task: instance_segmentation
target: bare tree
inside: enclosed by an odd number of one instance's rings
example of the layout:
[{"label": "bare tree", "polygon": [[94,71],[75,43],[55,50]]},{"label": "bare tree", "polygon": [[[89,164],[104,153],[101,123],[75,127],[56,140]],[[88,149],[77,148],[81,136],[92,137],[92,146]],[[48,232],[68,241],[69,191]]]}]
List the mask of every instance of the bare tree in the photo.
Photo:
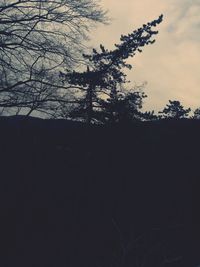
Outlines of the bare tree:
[{"label": "bare tree", "polygon": [[69,88],[61,83],[58,73],[66,67],[71,69],[80,59],[84,47],[83,42],[87,37],[87,33],[92,23],[100,22],[101,23],[106,21],[106,13],[101,9],[96,0],[54,0],[50,1],[42,0],[2,0],[0,4],[0,107],[5,110],[13,108],[18,110],[25,107],[28,108],[28,114],[37,109],[43,109],[50,105],[55,107],[55,103],[62,100],[66,94],[65,90]]}]

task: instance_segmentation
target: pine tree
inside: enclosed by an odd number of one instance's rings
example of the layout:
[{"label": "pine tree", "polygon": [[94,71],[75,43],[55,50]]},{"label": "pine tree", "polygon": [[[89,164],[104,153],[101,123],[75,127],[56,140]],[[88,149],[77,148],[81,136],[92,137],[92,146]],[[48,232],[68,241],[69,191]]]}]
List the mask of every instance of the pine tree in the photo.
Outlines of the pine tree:
[{"label": "pine tree", "polygon": [[200,119],[200,108],[198,108],[194,110],[194,113],[192,117],[194,119]]},{"label": "pine tree", "polygon": [[[123,70],[125,68],[131,69],[133,67],[125,61],[130,57],[133,57],[138,52],[142,52],[142,48],[147,45],[155,43],[155,39],[151,38],[159,32],[152,29],[162,22],[163,16],[162,14],[159,18],[144,25],[140,28],[127,35],[122,35],[120,39],[121,43],[119,44],[115,44],[115,49],[111,50],[105,49],[104,45],[100,45],[100,51],[93,49],[92,53],[88,55],[84,54],[83,56],[88,63],[87,71],[82,72],[76,71],[65,73],[61,73],[61,75],[69,84],[82,87],[85,92],[85,97],[83,98],[79,107],[75,109],[75,115],[85,117],[88,123],[91,123],[95,115],[95,110],[101,109],[101,105],[102,103],[101,98],[104,94],[110,99],[110,103],[114,101],[118,95],[117,88],[127,82],[126,75]],[[129,94],[127,98],[132,97]]]},{"label": "pine tree", "polygon": [[179,101],[173,101],[169,100],[169,104],[167,104],[163,111],[159,112],[160,113],[161,113],[163,118],[179,119],[188,117],[189,113],[191,110],[190,108],[186,109],[183,107]]}]

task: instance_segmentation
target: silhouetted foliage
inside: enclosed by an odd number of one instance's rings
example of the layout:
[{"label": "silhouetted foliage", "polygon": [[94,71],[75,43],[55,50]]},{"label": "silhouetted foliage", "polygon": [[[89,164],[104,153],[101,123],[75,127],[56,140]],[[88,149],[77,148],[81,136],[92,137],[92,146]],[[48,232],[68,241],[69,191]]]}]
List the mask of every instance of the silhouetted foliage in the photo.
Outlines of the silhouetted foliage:
[{"label": "silhouetted foliage", "polygon": [[142,90],[138,91],[136,90],[141,88],[137,87],[133,90],[116,90],[115,93],[111,93],[108,99],[99,99],[98,102],[99,106],[99,110],[96,110],[95,113],[94,117],[98,119],[98,121],[100,121],[104,123],[109,123],[130,122],[137,121],[145,119],[145,116],[147,119],[146,113],[143,113],[141,110],[143,102],[143,99],[147,97],[147,96]]},{"label": "silhouetted foliage", "polygon": [[146,112],[142,112],[141,116],[141,120],[146,121],[154,121],[160,119],[160,116],[155,114],[154,111],[144,111]]},{"label": "silhouetted foliage", "polygon": [[200,119],[200,108],[197,108],[194,112],[194,113],[192,118],[195,119]]},{"label": "silhouetted foliage", "polygon": [[[140,110],[142,107],[143,99],[147,97],[143,91],[142,92],[143,85],[135,87],[133,90],[117,89],[114,94],[113,91],[105,100],[101,97],[97,97],[95,104],[93,107],[92,114],[93,121],[95,121],[98,123],[109,123],[130,122],[136,120],[142,120],[144,114]],[[81,118],[87,120],[87,114],[85,110],[85,99],[82,99],[77,107],[78,108],[71,108],[73,109],[66,114],[71,118]],[[85,113],[85,118],[83,117]],[[139,89],[139,91],[136,90]]]},{"label": "silhouetted foliage", "polygon": [[158,113],[162,114],[162,117],[165,118],[179,119],[188,117],[189,113],[191,110],[190,108],[186,109],[181,105],[179,101],[173,101],[169,100],[169,104],[167,104],[165,108],[161,111]]},{"label": "silhouetted foliage", "polygon": [[[91,123],[94,117],[96,107],[101,108],[99,105],[100,100],[105,95],[109,97],[111,102],[113,102],[112,98],[117,95],[118,87],[127,82],[126,75],[123,71],[123,68],[131,69],[133,67],[125,61],[130,57],[133,57],[137,51],[142,52],[142,48],[147,45],[155,43],[155,40],[151,38],[159,32],[152,29],[162,22],[162,14],[158,19],[143,25],[139,30],[135,30],[130,34],[121,36],[121,44],[115,44],[115,49],[110,51],[106,49],[101,44],[99,53],[95,48],[92,53],[88,55],[83,55],[88,62],[87,70],[83,72],[76,71],[65,73],[60,73],[61,77],[70,84],[82,87],[85,94],[81,101],[80,107],[76,108],[76,112],[80,108],[80,112],[76,113],[78,115],[82,114],[83,119],[86,117],[87,122]],[[137,97],[137,95],[128,94],[123,102],[130,103],[130,99],[134,103],[133,98]],[[122,98],[119,103],[122,104]]]}]

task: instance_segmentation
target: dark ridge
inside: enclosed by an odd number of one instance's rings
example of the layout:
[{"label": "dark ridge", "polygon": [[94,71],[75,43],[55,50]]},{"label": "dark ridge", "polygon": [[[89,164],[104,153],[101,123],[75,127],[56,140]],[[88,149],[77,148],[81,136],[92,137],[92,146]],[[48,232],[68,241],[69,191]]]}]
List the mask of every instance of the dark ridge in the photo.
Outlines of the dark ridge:
[{"label": "dark ridge", "polygon": [[[200,120],[164,120],[152,122],[138,122],[131,124],[88,126],[82,123],[63,120],[47,120],[17,116],[13,117],[0,117],[0,158],[1,166],[0,193],[0,266],[71,266],[75,267],[84,266],[92,267],[97,266],[136,266],[136,262],[142,263],[146,266],[185,266],[196,267],[200,262],[199,193]],[[123,251],[127,252],[123,258]]]}]

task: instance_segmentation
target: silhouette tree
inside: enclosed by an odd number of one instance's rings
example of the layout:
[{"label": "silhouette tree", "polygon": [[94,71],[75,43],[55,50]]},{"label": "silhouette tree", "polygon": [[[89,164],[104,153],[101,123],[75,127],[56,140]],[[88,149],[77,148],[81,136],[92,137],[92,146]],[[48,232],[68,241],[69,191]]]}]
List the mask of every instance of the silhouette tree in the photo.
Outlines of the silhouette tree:
[{"label": "silhouette tree", "polygon": [[[92,53],[88,55],[83,55],[86,60],[87,60],[88,64],[87,70],[83,72],[76,71],[65,73],[61,72],[60,75],[65,81],[72,85],[79,86],[85,92],[84,96],[78,98],[80,105],[77,106],[74,113],[77,117],[81,117],[90,123],[95,119],[95,110],[101,109],[101,104],[103,103],[100,99],[107,97],[111,99],[109,101],[113,103],[118,95],[117,90],[118,87],[127,82],[126,75],[123,71],[124,67],[130,69],[133,67],[125,61],[130,57],[133,57],[137,51],[142,52],[142,48],[146,45],[153,44],[156,40],[151,38],[159,32],[152,29],[162,22],[163,17],[162,15],[157,19],[144,25],[137,30],[135,30],[130,34],[126,35],[122,35],[120,39],[121,43],[119,44],[115,44],[115,49],[110,51],[110,50],[105,49],[103,45],[100,45],[100,51],[93,49]],[[137,93],[136,95],[129,94],[123,102],[134,102],[133,98],[138,97]],[[120,104],[123,101],[120,98]]]},{"label": "silhouette tree", "polygon": [[169,104],[167,104],[165,108],[161,111],[158,113],[162,114],[163,119],[164,118],[168,118],[179,119],[188,117],[189,113],[191,110],[190,108],[186,109],[181,105],[179,101],[173,101],[169,100]]},{"label": "silhouette tree", "polygon": [[0,107],[9,110],[13,107],[19,112],[21,108],[27,108],[29,115],[34,109],[47,111],[52,103],[59,103],[64,100],[63,96],[67,94],[62,91],[66,89],[59,79],[58,71],[66,67],[72,68],[78,62],[83,51],[82,41],[86,38],[91,23],[102,22],[106,21],[106,14],[94,0],[60,0],[54,1],[30,0],[24,1],[16,0],[14,1],[8,0],[0,2]]},{"label": "silhouette tree", "polygon": [[160,119],[160,116],[155,114],[154,111],[155,110],[151,111],[146,111],[141,113],[141,120],[146,121],[154,121]]},{"label": "silhouette tree", "polygon": [[197,108],[194,112],[193,116],[191,117],[194,119],[200,119],[200,108]]},{"label": "silhouette tree", "polygon": [[110,123],[128,122],[133,121],[142,120],[144,114],[141,110],[143,102],[143,99],[147,97],[147,95],[141,90],[144,85],[140,85],[142,86],[137,86],[132,90],[124,90],[120,89],[116,90],[114,94],[113,95],[112,91],[108,99],[105,99],[99,98],[98,102],[100,106],[99,111],[98,109],[94,111],[94,117],[98,119],[98,121],[105,123],[109,122]]},{"label": "silhouette tree", "polygon": [[107,120],[111,122],[122,122],[136,120],[140,119],[142,113],[138,110],[142,108],[142,101],[146,96],[143,92],[139,92],[137,91],[135,92],[129,92],[126,94],[120,94],[115,98],[111,98],[106,101],[102,100],[101,107],[103,108],[103,112],[99,112],[103,120]]}]

